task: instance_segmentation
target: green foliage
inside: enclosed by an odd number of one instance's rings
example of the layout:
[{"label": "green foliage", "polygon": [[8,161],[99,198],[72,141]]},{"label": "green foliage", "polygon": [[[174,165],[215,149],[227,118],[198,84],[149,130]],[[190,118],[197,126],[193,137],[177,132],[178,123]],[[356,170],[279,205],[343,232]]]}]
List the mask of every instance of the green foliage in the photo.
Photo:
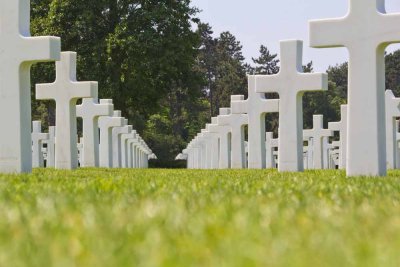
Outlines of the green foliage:
[{"label": "green foliage", "polygon": [[286,266],[399,266],[398,249],[400,245],[400,216],[398,210],[400,203],[399,171],[391,172],[389,177],[384,179],[362,178],[346,179],[343,172],[323,171],[289,174],[280,174],[274,171],[254,171],[122,170],[82,169],[74,172],[47,170],[35,170],[32,175],[0,175],[0,266],[174,266]]},{"label": "green foliage", "polygon": [[[113,98],[115,108],[122,111],[129,121],[148,143],[172,140],[176,136],[180,136],[182,131],[191,131],[190,126],[185,130],[182,120],[187,118],[181,114],[192,113],[187,117],[193,117],[200,111],[187,109],[193,106],[203,110],[202,91],[203,78],[195,66],[201,38],[191,28],[199,22],[196,17],[197,9],[191,7],[189,0],[170,1],[116,0],[49,0],[43,1],[35,0],[31,2],[32,8],[31,31],[33,35],[54,35],[62,38],[62,50],[78,52],[78,80],[99,80],[99,98]],[[154,115],[164,115],[166,109],[171,131],[160,141],[151,139],[160,136],[163,129],[153,129],[154,133],[146,135],[150,131],[146,127],[152,125],[147,121]],[[42,117],[45,124],[54,125],[54,103],[46,102],[37,103],[33,98],[33,114],[35,118]],[[40,82],[52,82],[54,78],[54,64],[39,64],[32,69],[32,84]],[[168,153],[183,147],[179,139],[171,150],[165,151],[153,150],[158,154],[162,154],[169,159],[174,155]],[[48,111],[46,116],[42,115],[44,103]],[[162,147],[172,146],[169,141]]]}]

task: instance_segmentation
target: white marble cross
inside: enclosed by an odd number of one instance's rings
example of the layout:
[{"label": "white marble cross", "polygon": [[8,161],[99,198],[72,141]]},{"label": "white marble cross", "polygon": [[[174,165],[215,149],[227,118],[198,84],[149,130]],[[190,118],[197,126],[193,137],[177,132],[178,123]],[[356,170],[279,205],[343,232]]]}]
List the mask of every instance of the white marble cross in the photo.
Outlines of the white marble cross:
[{"label": "white marble cross", "polygon": [[266,99],[264,94],[256,93],[256,81],[254,76],[248,76],[248,100],[231,101],[231,110],[232,114],[248,114],[249,121],[248,130],[248,143],[249,147],[248,160],[248,167],[251,169],[261,169],[266,168],[266,158],[265,135],[265,116],[269,113],[277,113],[279,110],[279,100],[275,99]]},{"label": "white marble cross", "polygon": [[56,140],[55,142],[56,131],[56,127],[54,126],[50,126],[49,129],[49,139],[46,141],[47,145],[47,154],[46,167],[49,168],[54,168],[55,166],[55,146]]},{"label": "white marble cross", "polygon": [[0,121],[3,125],[7,125],[7,130],[2,130],[0,138],[0,173],[12,173],[31,172],[32,168],[31,117],[31,96],[30,69],[32,64],[39,62],[52,61],[59,60],[61,47],[60,39],[55,37],[31,37],[30,32],[30,0],[1,0],[0,5],[0,115]]},{"label": "white marble cross", "polygon": [[288,172],[304,171],[303,160],[303,108],[302,97],[305,92],[310,91],[328,90],[328,81],[327,74],[317,73],[303,73],[302,60],[303,41],[294,40],[292,41],[282,41],[280,44],[281,49],[280,53],[281,67],[280,72],[275,75],[255,75],[256,91],[260,93],[278,93],[280,101],[279,106],[279,171]]},{"label": "white marble cross", "polygon": [[107,168],[111,168],[112,166],[113,158],[112,160],[113,155],[112,150],[113,152],[112,145],[112,128],[124,126],[125,119],[120,116],[121,115],[119,111],[114,111],[114,116],[110,117],[111,116],[102,116],[99,118],[100,140],[100,167]]},{"label": "white marble cross", "polygon": [[42,151],[43,143],[44,141],[49,139],[49,134],[47,133],[42,133],[41,122],[42,121],[33,121],[32,124],[33,124],[32,131],[32,164],[33,168],[43,168],[44,166],[44,159]]},{"label": "white marble cross", "polygon": [[218,126],[218,122],[216,117],[213,117],[212,120],[211,124],[207,124],[206,126],[206,130],[205,135],[206,133],[207,138],[209,138],[209,145],[210,150],[208,150],[209,154],[209,168],[212,169],[219,169],[219,153],[220,149],[219,144],[219,137],[220,137],[218,133],[211,131],[210,132],[210,127],[214,126]]},{"label": "white marble cross", "polygon": [[385,0],[349,0],[350,6],[348,14],[342,18],[318,20],[310,22],[310,45],[315,48],[346,47],[349,53],[348,116],[348,147],[347,176],[385,176],[387,172],[385,146],[385,99],[384,95],[385,87],[385,62],[384,57],[386,47],[391,44],[400,42],[400,14],[386,14],[385,7]]},{"label": "white marble cross", "polygon": [[271,169],[276,167],[275,156],[274,157],[275,148],[279,147],[279,141],[278,139],[274,139],[273,134],[272,132],[268,132],[264,135],[266,135],[265,141],[266,145],[266,167],[267,169]]},{"label": "white marble cross", "polygon": [[310,169],[322,169],[324,168],[323,163],[324,154],[323,153],[323,138],[325,137],[329,137],[333,136],[333,131],[328,129],[324,129],[323,124],[323,115],[314,115],[313,118],[313,129],[305,130],[304,129],[304,134],[303,134],[305,138],[312,138],[313,156],[313,166],[309,166]]},{"label": "white marble cross", "polygon": [[397,143],[397,134],[398,130],[396,128],[396,118],[400,116],[400,98],[396,98],[391,90],[387,90],[385,94],[386,114],[386,142],[387,164],[387,169],[394,169],[396,165],[396,156],[397,152],[395,146]]},{"label": "white marble cross", "polygon": [[[228,115],[222,115],[218,116],[218,125],[225,126],[229,126],[231,131],[231,169],[241,169],[246,168],[246,159],[244,143],[245,136],[244,131],[244,126],[248,124],[248,114],[232,114],[230,109],[220,109],[220,114],[230,114]],[[231,96],[232,101],[244,100],[244,96]]]},{"label": "white marble cross", "polygon": [[333,131],[338,131],[340,135],[339,158],[339,169],[343,170],[346,169],[347,149],[347,126],[348,128],[347,117],[348,119],[347,112],[348,106],[346,105],[342,105],[341,108],[341,121],[339,122],[329,122],[328,125],[328,129],[332,130]]},{"label": "white marble cross", "polygon": [[131,168],[138,168],[138,151],[139,139],[139,135],[136,133],[135,133],[133,138],[127,140],[128,148],[128,167]]},{"label": "white marble cross", "polygon": [[78,161],[80,166],[82,166],[82,161],[84,157],[84,149],[83,151],[84,145],[84,138],[82,137],[77,139],[79,139],[78,145],[77,143],[78,155]]},{"label": "white marble cross", "polygon": [[76,102],[80,99],[94,97],[97,93],[97,82],[77,82],[76,75],[76,66],[77,54],[74,52],[62,52],[60,61],[56,63],[56,79],[54,83],[48,84],[40,84],[36,85],[36,99],[43,100],[55,100],[56,104],[56,124],[57,128],[56,135],[55,167],[58,169],[74,169],[78,167],[77,136]]},{"label": "white marble cross", "polygon": [[[218,116],[214,122],[216,122],[215,124],[211,125],[210,124],[209,130],[211,133],[215,133],[218,135],[219,139],[219,169],[229,169],[231,165],[230,160],[230,142],[229,137],[231,130],[232,129],[228,126],[223,126],[218,124]],[[230,114],[226,114],[226,110],[222,110],[223,113],[219,115],[228,115]]]},{"label": "white marble cross", "polygon": [[100,116],[112,116],[114,107],[113,108],[112,100],[108,99],[101,99],[99,104],[97,94],[92,98],[84,98],[81,105],[76,106],[76,111],[78,117],[82,118],[83,126],[83,139],[84,137],[83,146],[83,157],[81,160],[81,167],[99,167],[99,137],[98,120]]},{"label": "white marble cross", "polygon": [[128,168],[129,166],[128,160],[130,151],[130,149],[128,145],[128,140],[136,137],[136,131],[131,128],[132,129],[129,133],[121,135],[121,167],[124,168]]},{"label": "white marble cross", "polygon": [[121,168],[122,166],[122,140],[121,138],[123,134],[128,134],[132,132],[132,127],[131,125],[127,125],[129,120],[125,119],[124,126],[118,127],[114,127],[112,130],[112,139],[113,145],[112,143],[113,155],[113,168]]}]

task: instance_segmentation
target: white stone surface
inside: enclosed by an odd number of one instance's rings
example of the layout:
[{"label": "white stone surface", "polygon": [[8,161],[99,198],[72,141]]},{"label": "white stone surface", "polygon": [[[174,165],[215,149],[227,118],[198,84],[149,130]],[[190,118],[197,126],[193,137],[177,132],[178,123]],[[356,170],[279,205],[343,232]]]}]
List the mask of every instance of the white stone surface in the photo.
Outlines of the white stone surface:
[{"label": "white stone surface", "polygon": [[113,154],[113,168],[122,168],[122,138],[121,140],[122,134],[128,134],[132,132],[132,126],[130,125],[126,125],[128,124],[128,120],[126,119],[125,118],[124,123],[125,126],[118,127],[114,127],[112,130],[112,138],[113,146],[112,144]]},{"label": "white stone surface", "polygon": [[82,118],[83,126],[83,136],[84,140],[83,145],[83,157],[81,160],[81,167],[99,167],[99,136],[98,121],[100,116],[112,116],[114,107],[113,108],[112,100],[106,99],[101,99],[99,104],[97,94],[92,98],[84,98],[81,105],[76,106],[77,117]]},{"label": "white stone surface", "polygon": [[78,145],[77,143],[78,155],[78,161],[80,166],[82,166],[82,162],[84,157],[84,152],[85,154],[83,147],[84,149],[84,139],[82,136],[79,140]]},{"label": "white stone surface", "polygon": [[12,173],[31,172],[32,168],[31,117],[31,96],[30,69],[32,64],[39,62],[52,61],[59,60],[61,46],[59,38],[53,37],[31,37],[30,32],[30,0],[1,0],[0,5],[0,105],[0,121],[3,125],[7,125],[7,130],[1,131],[0,142],[0,173]]},{"label": "white stone surface", "polygon": [[111,168],[113,163],[112,132],[112,128],[116,127],[120,127],[124,126],[125,121],[123,117],[119,116],[121,115],[119,111],[115,111],[113,117],[107,116],[101,116],[98,121],[99,125],[100,133],[100,145],[99,149],[100,153],[100,167],[107,168]]},{"label": "white stone surface", "polygon": [[346,105],[342,105],[341,108],[341,121],[339,122],[330,122],[328,123],[328,127],[329,129],[334,131],[338,131],[340,135],[339,156],[339,169],[344,170],[346,169],[347,155],[347,145],[348,141],[347,136],[347,130],[348,126],[347,119],[348,118],[347,113],[348,106]]},{"label": "white stone surface", "polygon": [[266,158],[265,135],[266,126],[265,125],[265,118],[267,113],[277,113],[279,110],[279,100],[275,99],[266,99],[264,94],[256,93],[256,85],[254,77],[248,77],[248,100],[231,101],[231,110],[232,114],[248,114],[249,121],[248,132],[248,143],[249,147],[248,160],[248,167],[251,169],[262,169],[266,168]]},{"label": "white stone surface", "polygon": [[136,131],[134,130],[133,129],[130,133],[124,134],[121,135],[121,160],[122,168],[128,168],[129,166],[129,162],[128,162],[130,150],[130,148],[128,145],[128,140],[136,137]]},{"label": "white stone surface", "polygon": [[400,14],[386,14],[384,0],[349,0],[349,13],[342,18],[319,20],[310,22],[310,45],[317,48],[340,47],[346,47],[349,53],[348,116],[348,147],[347,176],[353,176],[363,175],[368,176],[385,176],[387,172],[386,164],[385,127],[385,67],[384,54],[388,45],[400,42]]},{"label": "white stone surface", "polygon": [[[218,116],[218,125],[225,126],[229,126],[231,130],[231,169],[242,169],[246,167],[246,159],[244,143],[245,136],[244,131],[244,126],[248,124],[248,114],[232,114],[230,109],[221,109],[219,114],[230,114],[228,115],[222,115]],[[244,100],[244,96],[232,96],[231,99],[233,101],[237,101]]]},{"label": "white stone surface", "polygon": [[55,142],[56,132],[56,127],[54,126],[50,126],[49,129],[49,139],[46,141],[47,145],[47,154],[46,167],[49,168],[54,168],[55,166],[55,146],[56,140]]},{"label": "white stone surface", "polygon": [[313,159],[312,163],[313,163],[310,169],[324,169],[323,160],[324,156],[323,147],[323,138],[325,137],[329,137],[333,136],[333,131],[332,131],[328,129],[324,129],[323,124],[323,115],[314,115],[313,118],[313,129],[305,130],[304,129],[304,134],[303,134],[305,138],[312,138],[313,155]]},{"label": "white stone surface", "polygon": [[387,169],[394,169],[396,165],[396,159],[397,153],[395,147],[397,143],[397,134],[398,130],[396,128],[396,118],[400,116],[400,98],[396,98],[391,90],[387,90],[385,94],[386,114],[386,142],[387,164]]},{"label": "white stone surface", "polygon": [[302,97],[305,92],[312,91],[327,90],[328,86],[328,79],[326,74],[318,73],[303,73],[302,60],[302,55],[303,41],[294,40],[292,41],[282,41],[280,54],[281,66],[280,72],[275,75],[259,75],[248,78],[255,79],[256,92],[263,93],[278,93],[280,101],[279,108],[279,171],[288,172],[304,171],[303,160],[303,140],[302,136],[303,126],[303,108]]},{"label": "white stone surface", "polygon": [[[218,124],[218,117],[214,119],[216,119],[216,123],[212,125],[209,127],[209,131],[218,135],[219,141],[219,161],[218,159],[219,165],[219,169],[228,169],[231,167],[231,163],[230,159],[231,155],[230,149],[231,151],[230,140],[230,136],[231,128],[228,126],[223,126]],[[221,111],[225,113],[221,114],[222,115],[228,115],[230,114],[226,114],[225,110]]]},{"label": "white stone surface", "polygon": [[45,141],[49,139],[49,134],[47,133],[42,133],[41,121],[33,121],[32,124],[33,124],[32,131],[32,164],[33,168],[43,168],[44,166],[44,159],[42,151],[43,143]]},{"label": "white stone surface", "polygon": [[272,132],[268,132],[264,135],[266,135],[265,141],[266,145],[266,168],[269,169],[276,168],[276,163],[274,154],[275,152],[275,148],[278,148],[279,146],[279,139],[275,139]]},{"label": "white stone surface", "polygon": [[36,87],[36,99],[43,100],[55,100],[56,104],[56,124],[57,128],[56,135],[56,144],[55,167],[58,169],[74,169],[78,167],[77,134],[76,101],[81,98],[89,98],[95,96],[97,92],[97,82],[77,82],[76,75],[76,66],[77,54],[73,52],[62,52],[60,61],[56,63],[56,82],[49,84],[38,84]]}]

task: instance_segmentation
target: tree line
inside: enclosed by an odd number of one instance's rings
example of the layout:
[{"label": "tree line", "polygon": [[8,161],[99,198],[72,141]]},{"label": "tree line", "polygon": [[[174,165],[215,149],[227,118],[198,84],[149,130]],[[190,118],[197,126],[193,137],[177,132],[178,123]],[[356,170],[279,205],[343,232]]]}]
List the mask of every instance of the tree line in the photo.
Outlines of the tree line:
[{"label": "tree line", "polygon": [[[259,56],[248,62],[243,55],[241,42],[228,30],[217,35],[212,31],[212,26],[198,18],[199,10],[188,0],[31,0],[31,31],[33,35],[53,35],[61,37],[63,51],[78,51],[78,64],[77,75],[79,80],[86,81],[94,80],[99,82],[99,98],[113,99],[115,108],[121,111],[159,157],[158,166],[171,167],[175,157],[200,130],[210,121],[210,117],[218,115],[219,108],[230,106],[230,95],[239,94],[247,95],[247,74],[274,74],[279,72],[279,56],[264,45],[260,45]],[[312,128],[312,114],[323,114],[326,122],[340,120],[340,105],[346,103],[347,95],[347,63],[329,67],[329,92],[307,93],[304,97],[304,128]],[[400,51],[387,55],[387,88],[394,90],[395,94],[400,95]],[[42,120],[45,126],[54,125],[55,117],[54,102],[35,101],[32,89],[33,118]],[[36,64],[32,70],[32,84],[52,82],[55,78],[54,64]],[[267,130],[277,132],[278,122],[278,115],[267,115]],[[311,61],[303,67],[306,72],[313,72],[313,66]],[[269,94],[268,98],[277,98],[276,94]]]}]

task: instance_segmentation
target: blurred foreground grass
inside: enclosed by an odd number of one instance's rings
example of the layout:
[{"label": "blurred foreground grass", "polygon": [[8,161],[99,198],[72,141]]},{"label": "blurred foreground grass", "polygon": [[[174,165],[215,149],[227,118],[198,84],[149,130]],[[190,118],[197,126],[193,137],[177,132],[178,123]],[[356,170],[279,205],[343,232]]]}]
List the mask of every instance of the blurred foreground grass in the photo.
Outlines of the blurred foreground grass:
[{"label": "blurred foreground grass", "polygon": [[343,172],[331,171],[307,172],[303,174],[280,174],[274,171],[201,171],[179,170],[122,170],[83,169],[72,172],[37,170],[32,175],[12,176],[0,175],[0,266],[12,267],[17,266],[168,266],[172,267],[207,266],[229,267],[236,266],[364,266],[400,266],[400,172],[392,172],[388,178],[363,178],[346,179]]}]

